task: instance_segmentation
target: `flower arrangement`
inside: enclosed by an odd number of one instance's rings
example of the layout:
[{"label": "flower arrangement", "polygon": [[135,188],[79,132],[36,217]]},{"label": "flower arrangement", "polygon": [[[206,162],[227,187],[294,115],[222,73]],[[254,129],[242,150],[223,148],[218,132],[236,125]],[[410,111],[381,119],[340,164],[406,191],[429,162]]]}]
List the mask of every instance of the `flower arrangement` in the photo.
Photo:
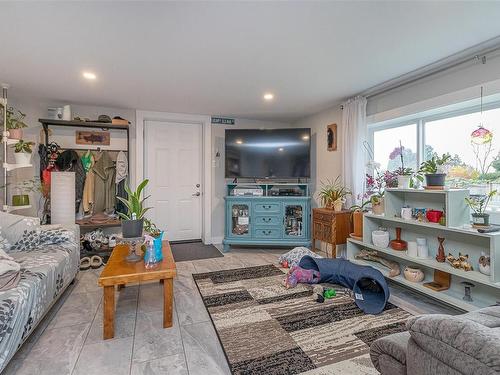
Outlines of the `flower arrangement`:
[{"label": "flower arrangement", "polygon": [[381,171],[379,163],[373,162],[368,164],[369,169],[373,169],[373,174],[366,173],[365,177],[365,181],[366,191],[370,198],[371,203],[372,207],[372,211],[376,214],[382,214],[384,211],[384,201],[383,199],[386,187],[397,187],[397,176],[394,172],[388,171]]}]

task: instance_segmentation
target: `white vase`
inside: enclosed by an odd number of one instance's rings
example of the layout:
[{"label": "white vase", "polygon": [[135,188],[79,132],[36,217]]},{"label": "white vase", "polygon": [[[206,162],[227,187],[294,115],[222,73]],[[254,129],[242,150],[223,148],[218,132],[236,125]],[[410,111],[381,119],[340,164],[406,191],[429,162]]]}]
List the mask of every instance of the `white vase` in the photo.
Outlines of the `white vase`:
[{"label": "white vase", "polygon": [[376,230],[372,232],[372,242],[375,246],[383,248],[387,248],[389,244],[389,235],[388,231],[380,230]]},{"label": "white vase", "polygon": [[337,199],[337,200],[333,202],[333,207],[334,211],[342,211],[342,207],[343,203],[341,199]]},{"label": "white vase", "polygon": [[410,188],[411,176],[405,175],[399,175],[397,176],[398,184],[398,188],[403,189],[408,189]]},{"label": "white vase", "polygon": [[19,152],[15,153],[17,152],[14,153],[15,163],[21,165],[25,165],[30,164],[32,153]]}]

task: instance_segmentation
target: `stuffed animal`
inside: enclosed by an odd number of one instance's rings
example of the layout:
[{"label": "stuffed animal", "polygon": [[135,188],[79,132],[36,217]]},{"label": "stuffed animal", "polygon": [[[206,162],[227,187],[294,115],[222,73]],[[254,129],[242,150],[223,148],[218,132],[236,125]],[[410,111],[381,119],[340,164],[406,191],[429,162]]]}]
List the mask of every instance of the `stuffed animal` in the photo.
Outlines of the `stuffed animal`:
[{"label": "stuffed animal", "polygon": [[459,253],[460,268],[461,268],[465,271],[471,271],[474,269],[469,261],[469,255],[467,254],[463,254]]},{"label": "stuffed animal", "polygon": [[481,251],[481,256],[479,259],[479,271],[484,274],[486,275],[490,275],[491,273],[491,269],[490,265],[491,261],[490,256],[487,256],[486,253],[482,252]]},{"label": "stuffed animal", "polygon": [[298,266],[292,266],[289,270],[283,283],[287,289],[296,287],[297,284],[300,283],[317,284],[320,279],[320,275],[319,271],[314,270],[304,269]]}]

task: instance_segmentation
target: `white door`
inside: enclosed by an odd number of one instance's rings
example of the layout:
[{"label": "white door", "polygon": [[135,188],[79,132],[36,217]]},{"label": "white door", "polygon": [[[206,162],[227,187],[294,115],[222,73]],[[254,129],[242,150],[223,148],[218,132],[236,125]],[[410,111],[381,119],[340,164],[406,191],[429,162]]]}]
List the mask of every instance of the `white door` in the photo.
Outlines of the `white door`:
[{"label": "white door", "polygon": [[144,177],[150,180],[146,193],[151,196],[146,202],[148,207],[153,207],[147,215],[160,229],[164,230],[167,238],[171,241],[201,239],[202,223],[202,130],[202,124],[179,123],[155,121],[145,121],[145,143],[144,152],[145,156]]}]

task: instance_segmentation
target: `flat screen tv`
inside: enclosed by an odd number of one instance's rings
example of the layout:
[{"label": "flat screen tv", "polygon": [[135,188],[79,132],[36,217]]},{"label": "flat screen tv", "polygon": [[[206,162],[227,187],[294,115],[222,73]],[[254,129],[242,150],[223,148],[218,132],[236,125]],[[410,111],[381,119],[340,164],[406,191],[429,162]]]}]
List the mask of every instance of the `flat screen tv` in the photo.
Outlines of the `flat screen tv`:
[{"label": "flat screen tv", "polygon": [[310,128],[291,128],[289,129],[225,129],[225,178],[310,178]]}]

